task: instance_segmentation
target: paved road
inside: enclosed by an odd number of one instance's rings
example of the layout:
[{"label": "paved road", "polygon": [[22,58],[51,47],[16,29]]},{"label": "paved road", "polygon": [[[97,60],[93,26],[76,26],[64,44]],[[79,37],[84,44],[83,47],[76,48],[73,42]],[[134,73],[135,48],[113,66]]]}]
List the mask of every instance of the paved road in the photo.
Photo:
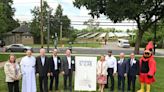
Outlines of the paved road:
[{"label": "paved road", "polygon": [[[75,54],[107,54],[107,52],[109,49],[113,50],[113,54],[116,55],[117,55],[122,52],[123,52],[128,55],[132,52],[134,51],[134,47],[128,48],[122,48],[118,47],[116,42],[112,42],[108,43],[109,44],[103,46],[100,48],[94,48],[80,47],[73,47],[72,49],[72,53]],[[156,51],[156,55],[159,56],[164,56],[164,50],[162,49],[157,49]],[[59,49],[59,53],[62,54],[63,54],[68,47],[60,48],[62,47],[58,48]],[[38,53],[40,48],[33,48],[33,51],[36,53]],[[142,54],[144,50],[142,47],[140,50],[140,54]],[[50,50],[51,51],[54,49],[51,47]],[[0,48],[0,52],[2,52],[2,48]]]}]

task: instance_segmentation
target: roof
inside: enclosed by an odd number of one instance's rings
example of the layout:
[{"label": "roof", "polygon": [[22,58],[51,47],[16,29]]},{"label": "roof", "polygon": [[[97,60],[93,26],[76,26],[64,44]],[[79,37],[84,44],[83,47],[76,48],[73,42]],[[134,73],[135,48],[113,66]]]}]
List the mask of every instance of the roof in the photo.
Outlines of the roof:
[{"label": "roof", "polygon": [[99,35],[98,38],[100,38],[105,37],[107,33],[103,33]]},{"label": "roof", "polygon": [[32,34],[30,32],[30,27],[29,29],[28,25],[21,25],[21,26],[11,31],[6,33],[6,35],[13,35],[13,33],[20,33],[24,36],[31,36]]},{"label": "roof", "polygon": [[21,35],[26,36],[31,36],[33,35],[29,32],[25,32]]},{"label": "roof", "polygon": [[30,30],[28,26],[29,25],[21,25],[21,26],[13,30],[12,29],[12,33],[19,33],[30,32]]},{"label": "roof", "polygon": [[110,32],[108,33],[108,37],[114,37],[116,35],[114,33]]}]

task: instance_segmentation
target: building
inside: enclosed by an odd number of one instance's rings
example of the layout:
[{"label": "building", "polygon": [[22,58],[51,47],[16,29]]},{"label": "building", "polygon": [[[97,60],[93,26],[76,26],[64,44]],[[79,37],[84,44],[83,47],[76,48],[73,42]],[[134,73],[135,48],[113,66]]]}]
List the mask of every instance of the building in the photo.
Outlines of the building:
[{"label": "building", "polygon": [[27,24],[23,24],[25,25],[22,25],[19,27],[15,29],[10,32],[6,33],[5,36],[4,40],[7,46],[8,43],[9,44],[34,44],[34,40],[32,34],[30,33],[30,29]]}]

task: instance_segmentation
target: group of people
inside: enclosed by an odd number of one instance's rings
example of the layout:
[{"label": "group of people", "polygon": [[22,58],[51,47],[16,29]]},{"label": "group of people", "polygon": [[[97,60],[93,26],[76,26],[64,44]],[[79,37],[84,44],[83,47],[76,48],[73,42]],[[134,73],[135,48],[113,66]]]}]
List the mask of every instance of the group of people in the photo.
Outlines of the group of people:
[{"label": "group of people", "polygon": [[[36,92],[37,88],[36,87],[36,78],[37,76],[39,80],[39,84],[40,92],[48,92],[53,90],[53,83],[55,79],[55,91],[58,91],[59,81],[59,74],[62,74],[64,79],[63,82],[64,88],[63,86],[64,92],[68,91],[72,92],[72,81],[73,73],[75,70],[75,57],[71,55],[71,52],[68,48],[65,53],[65,54],[62,58],[58,56],[58,52],[57,49],[53,49],[53,53],[50,57],[46,56],[46,52],[44,48],[40,48],[40,54],[38,57],[34,57],[31,50],[27,50],[26,54],[27,55],[22,58],[20,62],[20,67],[19,64],[15,62],[16,58],[12,53],[9,57],[9,61],[5,63],[4,69],[6,76],[6,81],[8,85],[9,92],[19,92],[19,81],[22,76],[22,92]],[[133,53],[130,54],[130,58],[129,59],[125,59],[125,55],[124,53],[120,53],[119,59],[117,59],[112,55],[112,51],[110,50],[109,50],[107,55],[101,55],[100,58],[97,63],[97,82],[99,85],[99,90],[100,92],[104,92],[104,88],[108,88],[109,86],[109,81],[108,83],[109,77],[111,81],[110,88],[109,88],[111,92],[114,92],[114,87],[115,83],[114,78],[116,75],[118,79],[118,89],[120,92],[124,92],[125,90],[125,80],[127,77],[127,85],[128,83],[127,90],[130,92],[130,91],[135,92],[135,86],[136,76],[138,75],[139,71],[139,65],[140,67],[139,61],[135,58],[135,54]],[[48,80],[50,77],[50,83],[48,88]],[[138,92],[142,92],[143,88]],[[143,82],[144,84],[144,79]]]},{"label": "group of people", "polygon": [[[119,59],[118,60],[112,55],[112,51],[110,49],[108,52],[108,55],[103,55],[101,56],[99,62],[98,60],[97,69],[97,81],[99,85],[99,90],[100,92],[104,92],[104,88],[108,88],[109,84],[108,80],[110,77],[111,82],[110,91],[113,92],[114,92],[114,78],[117,74],[118,80],[118,91],[124,92],[125,90],[125,80],[127,77],[127,90],[130,92],[135,92],[135,86],[136,76],[138,75],[139,71],[139,61],[135,58],[135,54],[133,53],[130,54],[130,58],[129,59],[125,59],[125,55],[124,53],[120,53]],[[131,91],[131,87],[132,85],[132,89]]]},{"label": "group of people", "polygon": [[[9,92],[19,92],[19,81],[21,78],[22,76],[22,91],[20,92],[36,92],[37,89],[36,84],[36,78],[37,76],[39,80],[39,84],[40,92],[48,92],[53,90],[53,83],[55,79],[55,91],[58,91],[59,79],[59,74],[63,74],[64,78],[64,90],[68,90],[72,92],[72,79],[73,71],[75,71],[75,59],[72,55],[71,57],[71,51],[68,49],[67,49],[64,57],[62,58],[60,58],[57,54],[57,49],[54,49],[51,57],[46,56],[45,49],[41,48],[40,50],[40,54],[38,57],[34,57],[31,50],[27,50],[26,54],[27,55],[23,57],[20,62],[20,67],[19,65],[16,61],[16,59],[14,55],[12,53],[9,57],[9,61],[5,63],[4,68],[4,69],[6,76],[6,81],[8,85]],[[48,80],[50,76],[50,85],[48,89]]]}]

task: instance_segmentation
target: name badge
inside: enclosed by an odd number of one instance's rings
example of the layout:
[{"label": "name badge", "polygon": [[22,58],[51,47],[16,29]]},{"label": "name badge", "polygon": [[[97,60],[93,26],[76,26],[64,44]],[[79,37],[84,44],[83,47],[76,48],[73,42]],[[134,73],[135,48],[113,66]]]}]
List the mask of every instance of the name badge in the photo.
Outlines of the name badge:
[{"label": "name badge", "polygon": [[133,62],[135,65],[136,61],[136,60],[134,60]]},{"label": "name badge", "polygon": [[121,61],[118,61],[118,63],[121,63]]},{"label": "name badge", "polygon": [[58,63],[60,63],[60,60],[58,60]]},{"label": "name badge", "polygon": [[76,61],[72,60],[72,64],[76,63],[74,62]]}]

